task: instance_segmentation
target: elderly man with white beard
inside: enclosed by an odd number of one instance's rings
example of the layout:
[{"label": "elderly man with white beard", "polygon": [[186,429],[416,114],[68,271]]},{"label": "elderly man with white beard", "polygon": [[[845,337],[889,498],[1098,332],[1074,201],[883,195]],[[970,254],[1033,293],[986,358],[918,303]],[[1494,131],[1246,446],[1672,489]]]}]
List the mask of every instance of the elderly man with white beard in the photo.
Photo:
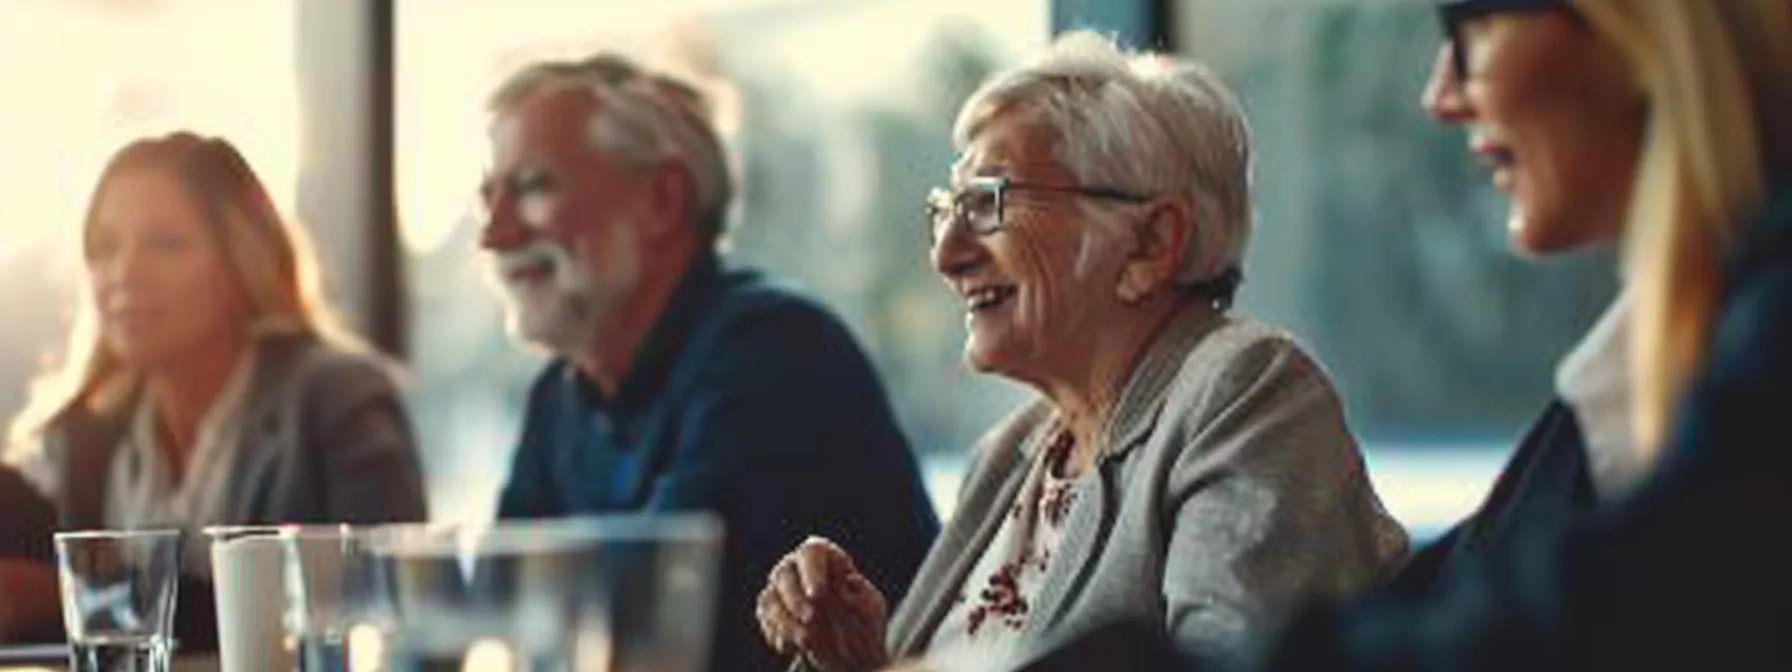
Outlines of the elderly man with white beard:
[{"label": "elderly man with white beard", "polygon": [[519,339],[554,354],[531,388],[519,447],[498,507],[501,519],[530,519],[613,512],[712,511],[723,516],[728,539],[713,669],[767,669],[773,656],[752,630],[754,592],[781,553],[817,532],[853,549],[862,571],[888,595],[902,595],[939,526],[880,382],[860,348],[838,320],[816,303],[765,283],[756,273],[728,269],[715,250],[733,191],[722,148],[698,91],[611,54],[579,61],[536,63],[509,78],[490,99],[492,160],[481,194],[488,216],[480,237],[508,304],[508,326]]}]

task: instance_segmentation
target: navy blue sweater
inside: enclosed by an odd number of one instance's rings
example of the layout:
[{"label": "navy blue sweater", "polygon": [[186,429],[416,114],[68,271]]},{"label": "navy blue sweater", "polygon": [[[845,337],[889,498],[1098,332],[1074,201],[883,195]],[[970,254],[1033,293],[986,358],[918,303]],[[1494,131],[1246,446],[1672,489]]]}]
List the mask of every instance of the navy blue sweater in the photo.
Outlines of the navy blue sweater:
[{"label": "navy blue sweater", "polygon": [[873,368],[841,323],[815,303],[767,284],[754,274],[724,271],[712,257],[693,265],[614,396],[605,396],[563,359],[549,364],[530,393],[522,438],[498,509],[501,519],[520,519],[623,512],[714,511],[724,518],[727,541],[714,670],[770,669],[776,664],[757,632],[753,601],[775,561],[813,533],[838,541],[893,604],[901,598],[939,528],[913,458]]}]

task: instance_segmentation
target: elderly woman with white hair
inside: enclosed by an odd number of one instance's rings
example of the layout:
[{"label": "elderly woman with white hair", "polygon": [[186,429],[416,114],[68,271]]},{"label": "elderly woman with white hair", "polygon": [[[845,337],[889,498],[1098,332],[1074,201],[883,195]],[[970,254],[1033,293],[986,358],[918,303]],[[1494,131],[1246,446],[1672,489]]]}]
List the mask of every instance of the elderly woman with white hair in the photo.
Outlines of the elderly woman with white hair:
[{"label": "elderly woman with white hair", "polygon": [[1387,575],[1403,559],[1407,538],[1376,497],[1325,371],[1283,331],[1229,312],[1250,230],[1249,133],[1241,107],[1205,67],[1160,56],[1126,54],[1101,37],[1078,32],[1061,39],[1041,60],[988,81],[962,108],[953,138],[960,153],[949,188],[927,200],[933,265],[966,306],[968,364],[1037,389],[1040,399],[1003,421],[979,443],[955,513],[893,616],[844,548],[812,537],[777,564],[759,598],[759,625],[771,646],[821,670],[864,670],[919,656],[956,669],[999,659],[1028,638],[1114,619],[1147,617],[1190,649],[1224,656],[1305,599],[1354,591]]}]

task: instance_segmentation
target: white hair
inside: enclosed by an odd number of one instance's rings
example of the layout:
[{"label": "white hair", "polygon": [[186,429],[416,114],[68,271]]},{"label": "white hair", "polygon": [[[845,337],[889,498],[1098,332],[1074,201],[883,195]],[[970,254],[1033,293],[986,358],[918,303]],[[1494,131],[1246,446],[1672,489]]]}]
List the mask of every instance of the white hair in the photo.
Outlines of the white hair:
[{"label": "white hair", "polygon": [[587,138],[593,150],[637,168],[648,168],[665,161],[677,161],[687,172],[693,184],[694,228],[715,238],[725,231],[728,205],[733,197],[734,187],[721,141],[711,118],[708,101],[695,87],[668,74],[648,70],[618,54],[602,53],[579,61],[546,61],[534,63],[511,75],[489,98],[488,109],[499,116],[508,113],[524,102],[541,94],[567,89],[584,90],[601,103],[588,125]]},{"label": "white hair", "polygon": [[1180,253],[1174,282],[1182,287],[1220,282],[1226,301],[1239,273],[1252,226],[1250,131],[1242,107],[1232,92],[1207,67],[1187,59],[1123,51],[1112,40],[1088,31],[1073,31],[1058,38],[1040,59],[988,79],[964,104],[955,123],[953,144],[960,152],[997,117],[1012,113],[1030,113],[1057,133],[1057,160],[1085,185],[1112,188],[1148,196],[1182,193],[1190,199],[1197,230]]}]

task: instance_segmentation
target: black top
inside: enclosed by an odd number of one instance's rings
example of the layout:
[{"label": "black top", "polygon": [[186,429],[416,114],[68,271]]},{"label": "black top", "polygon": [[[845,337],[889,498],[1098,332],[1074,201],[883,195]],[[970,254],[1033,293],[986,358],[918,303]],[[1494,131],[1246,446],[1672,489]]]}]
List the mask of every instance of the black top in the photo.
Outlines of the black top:
[{"label": "black top", "polygon": [[1391,583],[1389,590],[1416,597],[1430,594],[1464,566],[1472,566],[1478,557],[1505,552],[1506,548],[1521,544],[1530,536],[1559,534],[1598,502],[1589,470],[1585,441],[1571,408],[1559,399],[1552,402],[1523,438],[1518,449],[1499,475],[1483,504],[1471,515],[1434,542],[1417,552]]}]

